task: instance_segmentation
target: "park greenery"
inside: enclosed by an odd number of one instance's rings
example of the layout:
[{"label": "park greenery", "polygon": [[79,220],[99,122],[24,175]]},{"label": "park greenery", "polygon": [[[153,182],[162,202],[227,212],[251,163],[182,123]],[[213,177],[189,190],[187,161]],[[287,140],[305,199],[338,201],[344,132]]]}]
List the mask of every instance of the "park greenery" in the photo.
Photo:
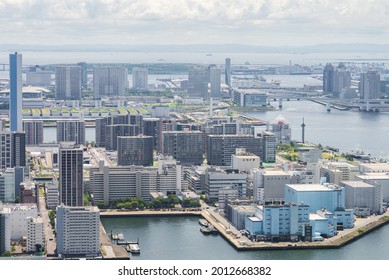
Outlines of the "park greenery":
[{"label": "park greenery", "polygon": [[190,198],[186,198],[181,201],[176,195],[172,194],[166,197],[159,197],[147,203],[143,198],[138,199],[134,198],[122,199],[115,199],[109,201],[109,205],[105,205],[103,200],[97,203],[97,207],[101,209],[120,209],[133,210],[156,209],[166,209],[173,208],[179,205],[184,208],[195,208],[200,207],[200,203],[195,200]]},{"label": "park greenery", "polygon": [[[298,152],[299,148],[307,146],[303,144],[297,144],[293,142],[289,143],[291,144],[279,144],[277,147],[277,154],[287,160],[292,161],[298,161]],[[353,161],[353,157],[349,155],[336,153],[323,147],[320,143],[315,147],[322,150],[322,158],[330,160],[345,159],[348,161]]]}]

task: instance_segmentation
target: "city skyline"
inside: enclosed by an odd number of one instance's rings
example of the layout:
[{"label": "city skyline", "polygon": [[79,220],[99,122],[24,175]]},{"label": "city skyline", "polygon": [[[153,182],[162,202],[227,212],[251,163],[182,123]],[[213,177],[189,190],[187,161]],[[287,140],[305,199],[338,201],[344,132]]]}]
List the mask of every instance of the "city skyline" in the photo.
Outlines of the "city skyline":
[{"label": "city skyline", "polygon": [[[385,1],[373,1],[369,2],[358,0],[339,1],[331,0],[317,2],[305,0],[291,1],[256,1],[223,1],[217,0],[207,1],[171,0],[153,1],[149,0],[121,1],[30,1],[20,0],[0,4],[0,12],[5,16],[2,18],[3,34],[6,44],[67,45],[74,44],[115,44],[126,45],[157,44],[241,44],[265,46],[292,45],[290,46],[336,43],[364,43],[385,44],[389,43],[385,27],[388,23],[387,11],[389,10],[389,3]],[[365,19],[361,25],[361,18]]]}]

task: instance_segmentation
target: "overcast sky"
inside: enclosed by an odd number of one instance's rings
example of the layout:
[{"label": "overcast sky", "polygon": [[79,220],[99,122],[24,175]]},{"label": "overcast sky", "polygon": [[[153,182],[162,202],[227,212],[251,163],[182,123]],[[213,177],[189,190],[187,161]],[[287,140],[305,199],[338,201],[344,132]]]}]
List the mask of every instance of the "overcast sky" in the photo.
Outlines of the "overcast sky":
[{"label": "overcast sky", "polygon": [[389,43],[389,1],[385,0],[23,0],[0,0],[0,25],[1,43],[40,45],[86,44],[222,44],[235,43],[239,44],[272,46],[281,45],[312,45],[324,43]]}]

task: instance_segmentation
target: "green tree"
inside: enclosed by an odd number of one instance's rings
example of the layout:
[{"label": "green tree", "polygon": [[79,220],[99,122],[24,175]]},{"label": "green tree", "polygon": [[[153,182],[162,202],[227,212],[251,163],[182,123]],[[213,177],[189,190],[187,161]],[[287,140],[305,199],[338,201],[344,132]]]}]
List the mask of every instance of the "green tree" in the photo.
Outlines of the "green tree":
[{"label": "green tree", "polygon": [[12,256],[11,252],[7,251],[5,252],[0,256],[5,257],[11,257]]},{"label": "green tree", "polygon": [[182,207],[187,208],[189,208],[191,203],[191,199],[190,198],[186,198],[184,199],[183,199],[182,203]]},{"label": "green tree", "polygon": [[171,193],[168,197],[169,206],[172,207],[174,207],[174,205],[179,204],[180,200],[179,199],[176,195],[172,194]]},{"label": "green tree", "polygon": [[201,204],[197,201],[192,199],[190,203],[190,207],[193,208],[197,208],[201,206]]},{"label": "green tree", "polygon": [[116,207],[119,208],[126,208],[126,203],[124,202],[120,202],[116,204]]},{"label": "green tree", "polygon": [[100,200],[99,202],[98,200],[97,207],[100,209],[104,209],[105,208],[105,204],[104,201]]}]

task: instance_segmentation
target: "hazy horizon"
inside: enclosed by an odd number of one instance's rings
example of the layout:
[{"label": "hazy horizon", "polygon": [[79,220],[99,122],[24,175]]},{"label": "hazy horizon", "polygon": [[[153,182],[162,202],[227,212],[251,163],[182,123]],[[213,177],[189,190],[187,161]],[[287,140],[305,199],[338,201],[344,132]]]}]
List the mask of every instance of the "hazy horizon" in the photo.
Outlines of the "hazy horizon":
[{"label": "hazy horizon", "polygon": [[54,0],[0,0],[0,7],[3,44],[19,45],[48,46],[82,45],[86,46],[113,45],[189,45],[193,44],[222,45],[239,44],[253,46],[309,46],[321,44],[389,44],[389,38],[387,34],[389,2],[384,0],[369,1],[357,0],[346,0],[342,1],[330,0],[313,1],[309,0],[183,0],[70,0],[66,1]]}]

